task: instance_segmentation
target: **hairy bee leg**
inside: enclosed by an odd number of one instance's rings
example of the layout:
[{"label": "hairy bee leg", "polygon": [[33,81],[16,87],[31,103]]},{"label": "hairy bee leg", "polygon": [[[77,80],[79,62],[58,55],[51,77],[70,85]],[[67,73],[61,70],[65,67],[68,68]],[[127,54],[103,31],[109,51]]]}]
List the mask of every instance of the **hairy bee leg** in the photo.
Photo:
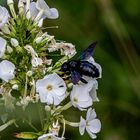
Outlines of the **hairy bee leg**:
[{"label": "hairy bee leg", "polygon": [[57,74],[61,77],[64,77],[65,76],[64,72],[63,74]]},{"label": "hairy bee leg", "polygon": [[85,79],[81,78],[81,80],[80,78],[81,82],[85,83],[86,85],[88,83]]},{"label": "hairy bee leg", "polygon": [[70,75],[70,73],[71,72],[67,71],[61,74],[58,74],[62,77],[64,77],[66,75]]},{"label": "hairy bee leg", "polygon": [[68,77],[63,77],[63,80],[68,80],[72,77],[70,76],[66,76]]}]

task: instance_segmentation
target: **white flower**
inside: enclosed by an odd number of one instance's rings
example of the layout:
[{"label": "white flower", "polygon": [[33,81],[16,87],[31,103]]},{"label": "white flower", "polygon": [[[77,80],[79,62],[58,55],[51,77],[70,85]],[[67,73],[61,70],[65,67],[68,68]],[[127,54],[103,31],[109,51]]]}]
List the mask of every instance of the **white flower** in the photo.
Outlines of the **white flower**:
[{"label": "white flower", "polygon": [[60,43],[60,45],[61,55],[65,55],[71,57],[72,57],[76,54],[76,50],[74,45],[70,43]]},{"label": "white flower", "polygon": [[99,119],[96,119],[96,113],[94,109],[90,108],[91,109],[88,109],[86,117],[86,121],[82,116],[81,118],[79,126],[79,130],[81,135],[83,135],[85,131],[85,128],[86,130],[92,139],[95,139],[96,137],[96,135],[95,134],[99,132],[101,129],[101,123]]},{"label": "white flower", "polygon": [[96,91],[98,88],[98,83],[96,79],[91,77],[85,76],[81,77],[86,80],[88,83],[92,84],[92,87],[89,93],[90,97],[92,98],[93,102],[98,101],[99,101],[98,97],[97,96],[97,91]]},{"label": "white flower", "polygon": [[6,42],[7,44],[6,40],[1,37],[0,38],[0,58],[2,58],[5,52],[6,48]]},{"label": "white flower", "polygon": [[86,84],[73,85],[73,89],[72,89],[70,97],[71,99],[72,105],[77,108],[81,110],[84,110],[92,105],[93,101],[92,103],[92,99],[90,95],[89,94],[89,93],[91,90],[93,86],[94,85],[90,82]]},{"label": "white flower", "polygon": [[3,60],[0,64],[0,79],[1,79],[7,82],[11,79],[13,79],[15,76],[15,65],[9,61],[5,60]]},{"label": "white flower", "polygon": [[2,28],[8,21],[8,19],[10,16],[6,8],[1,6],[0,7],[0,28]]},{"label": "white flower", "polygon": [[19,44],[18,40],[14,38],[11,38],[11,44],[13,47],[17,47]]},{"label": "white flower", "polygon": [[34,57],[31,62],[33,67],[37,67],[41,65],[42,65],[43,62],[41,58],[35,57]]},{"label": "white flower", "polygon": [[62,138],[58,137],[51,133],[47,133],[49,134],[44,134],[37,139],[40,140],[64,140],[64,138]]},{"label": "white flower", "polygon": [[36,4],[35,2],[33,2],[31,3],[30,8],[31,15],[34,20],[35,18],[35,21],[39,21],[41,18],[46,19],[44,18],[54,19],[58,18],[59,15],[57,9],[55,8],[49,8],[49,7],[44,0],[37,0]]},{"label": "white flower", "polygon": [[38,80],[36,83],[36,91],[39,92],[40,99],[42,103],[44,103],[58,105],[64,100],[65,96],[66,89],[66,85],[64,81],[61,77],[54,73],[55,74],[51,74],[44,77],[44,79]]},{"label": "white flower", "polygon": [[97,91],[96,91],[98,88],[98,83],[96,79],[92,79],[91,81],[93,82],[93,86],[90,92],[90,95],[93,101],[93,102],[98,101],[99,101],[98,97],[97,96]]}]

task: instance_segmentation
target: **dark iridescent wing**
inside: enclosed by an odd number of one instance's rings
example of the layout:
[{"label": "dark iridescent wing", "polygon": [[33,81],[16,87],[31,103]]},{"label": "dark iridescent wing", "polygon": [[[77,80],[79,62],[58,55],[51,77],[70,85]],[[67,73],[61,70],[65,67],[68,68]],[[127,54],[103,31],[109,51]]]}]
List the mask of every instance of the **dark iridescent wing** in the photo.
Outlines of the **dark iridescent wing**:
[{"label": "dark iridescent wing", "polygon": [[80,81],[81,77],[80,73],[79,73],[76,71],[72,70],[71,73],[71,80],[74,85],[78,83]]},{"label": "dark iridescent wing", "polygon": [[93,55],[94,48],[96,47],[97,42],[92,43],[80,56],[79,59],[81,60],[85,60],[89,58]]}]

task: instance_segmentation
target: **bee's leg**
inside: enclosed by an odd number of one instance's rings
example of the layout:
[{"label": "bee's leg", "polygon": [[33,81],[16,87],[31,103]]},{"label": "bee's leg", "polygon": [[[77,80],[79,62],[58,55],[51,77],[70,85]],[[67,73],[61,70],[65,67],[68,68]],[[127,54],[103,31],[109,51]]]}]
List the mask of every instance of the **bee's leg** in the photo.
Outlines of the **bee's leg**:
[{"label": "bee's leg", "polygon": [[63,80],[68,80],[72,77],[70,76],[66,76],[68,77],[63,77]]},{"label": "bee's leg", "polygon": [[66,71],[65,74],[70,75],[72,73],[70,71]]},{"label": "bee's leg", "polygon": [[70,75],[70,73],[71,72],[68,71],[64,72],[60,74],[58,74],[62,77],[64,77],[66,75]]},{"label": "bee's leg", "polygon": [[80,80],[84,83],[87,84],[88,83],[85,79],[81,78]]}]

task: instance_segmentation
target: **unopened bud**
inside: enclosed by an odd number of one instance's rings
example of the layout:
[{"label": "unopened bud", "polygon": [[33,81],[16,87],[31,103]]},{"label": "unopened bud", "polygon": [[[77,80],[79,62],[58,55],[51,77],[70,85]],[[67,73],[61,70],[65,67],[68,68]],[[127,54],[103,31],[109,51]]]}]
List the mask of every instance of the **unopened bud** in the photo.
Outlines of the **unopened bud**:
[{"label": "unopened bud", "polygon": [[10,34],[11,33],[9,29],[7,24],[5,24],[1,29],[3,33],[8,34]]},{"label": "unopened bud", "polygon": [[32,71],[28,71],[27,74],[27,76],[31,77],[33,73]]},{"label": "unopened bud", "polygon": [[18,39],[12,38],[11,39],[11,44],[13,47],[17,47],[19,44],[20,43],[16,40]]},{"label": "unopened bud", "polygon": [[35,40],[36,43],[38,44],[42,41],[43,37],[37,37]]},{"label": "unopened bud", "polygon": [[19,12],[19,13],[23,13],[25,8],[24,9],[24,5],[23,0],[19,0],[18,4]]},{"label": "unopened bud", "polygon": [[13,49],[9,46],[7,46],[7,51],[8,53],[12,53],[13,51]]},{"label": "unopened bud", "polygon": [[13,90],[18,90],[18,85],[16,84],[15,83],[12,87]]},{"label": "unopened bud", "polygon": [[7,5],[15,3],[13,1],[13,0],[7,0]]},{"label": "unopened bud", "polygon": [[45,111],[49,112],[51,109],[51,107],[47,105],[45,107]]}]

